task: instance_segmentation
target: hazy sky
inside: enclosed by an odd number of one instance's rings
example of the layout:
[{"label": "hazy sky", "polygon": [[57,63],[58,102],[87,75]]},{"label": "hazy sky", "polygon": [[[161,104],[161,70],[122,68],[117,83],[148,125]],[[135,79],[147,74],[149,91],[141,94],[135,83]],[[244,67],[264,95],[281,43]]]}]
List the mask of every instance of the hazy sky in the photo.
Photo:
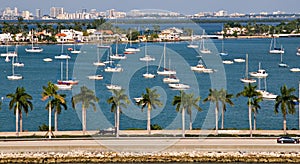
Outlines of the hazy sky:
[{"label": "hazy sky", "polygon": [[105,11],[109,9],[115,9],[119,11],[123,11],[127,12],[133,9],[158,9],[171,11],[178,12],[182,14],[192,14],[203,11],[212,11],[225,10],[229,13],[237,12],[242,13],[253,13],[278,11],[283,11],[287,13],[300,13],[299,0],[0,0],[1,4],[0,9],[3,9],[7,7],[16,7],[20,10],[28,10],[34,14],[35,14],[35,9],[37,8],[41,9],[43,14],[49,14],[50,7],[63,7],[67,13],[71,13],[79,10],[84,8],[89,10],[91,9],[95,9],[98,11]]}]

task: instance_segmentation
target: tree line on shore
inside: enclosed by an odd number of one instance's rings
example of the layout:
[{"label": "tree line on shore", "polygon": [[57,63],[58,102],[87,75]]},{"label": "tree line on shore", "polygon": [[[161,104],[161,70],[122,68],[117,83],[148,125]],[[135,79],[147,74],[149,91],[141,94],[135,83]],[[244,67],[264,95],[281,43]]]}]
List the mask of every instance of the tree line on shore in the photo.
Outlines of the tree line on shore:
[{"label": "tree line on shore", "polygon": [[[52,131],[51,115],[54,111],[54,130],[57,131],[58,117],[62,110],[63,109],[67,110],[66,95],[58,93],[58,88],[53,82],[48,82],[47,86],[43,86],[42,101],[46,101],[47,100],[45,108],[49,113],[48,135],[50,139]],[[22,123],[23,113],[28,114],[29,110],[33,110],[32,97],[31,95],[27,93],[24,87],[17,87],[14,93],[7,94],[6,97],[10,99],[9,105],[9,109],[14,111],[16,118],[16,136],[19,136],[19,132],[23,131]],[[172,105],[175,106],[176,112],[181,112],[182,118],[182,137],[185,137],[185,113],[189,114],[189,129],[192,130],[192,110],[203,111],[199,104],[201,97],[184,91],[180,91],[179,94],[173,97]],[[211,88],[207,97],[202,101],[204,103],[209,101],[215,105],[215,135],[218,135],[219,110],[221,106],[221,129],[224,129],[224,114],[227,109],[227,104],[233,106],[232,98],[235,96],[229,93],[223,88],[219,90]],[[283,126],[284,134],[286,134],[286,118],[287,114],[296,114],[295,104],[300,101],[298,99],[293,93],[295,92],[295,88],[289,88],[285,85],[280,88],[280,95],[277,96],[275,101],[274,110],[275,114],[281,112],[283,117]],[[84,136],[86,132],[86,110],[92,108],[96,111],[96,104],[99,100],[94,91],[89,89],[85,86],[82,86],[79,93],[71,97],[72,109],[77,109],[77,104],[81,104],[82,118],[82,130]],[[256,86],[249,84],[244,86],[244,90],[238,93],[236,97],[242,96],[247,98],[248,114],[250,135],[252,138],[252,126],[255,131],[256,129],[256,116],[260,107],[259,103],[263,100],[262,96],[257,90],[256,92]],[[111,110],[114,114],[115,128],[116,137],[119,137],[120,117],[123,108],[127,108],[127,106],[130,102],[128,97],[125,93],[125,89],[121,89],[119,90],[111,90],[112,96],[107,99],[107,103],[111,105]],[[141,100],[136,103],[136,105],[140,106],[142,111],[145,109],[147,110],[147,129],[149,136],[151,133],[151,111],[156,108],[163,106],[162,102],[159,100],[160,96],[155,89],[146,88],[144,93],[141,94]],[[254,115],[254,123],[252,124],[252,112]]]}]

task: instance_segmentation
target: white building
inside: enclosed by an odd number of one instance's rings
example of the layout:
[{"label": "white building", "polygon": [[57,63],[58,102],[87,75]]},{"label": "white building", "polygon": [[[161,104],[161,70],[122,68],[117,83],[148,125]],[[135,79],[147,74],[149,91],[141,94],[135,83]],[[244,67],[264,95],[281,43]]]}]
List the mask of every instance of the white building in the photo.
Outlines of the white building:
[{"label": "white building", "polygon": [[1,42],[12,41],[13,40],[11,34],[9,33],[2,33],[4,34],[0,34],[0,40]]},{"label": "white building", "polygon": [[72,30],[74,29],[62,29],[61,32],[61,34],[56,35],[57,42],[82,42],[83,40],[83,32]]},{"label": "white building", "polygon": [[162,32],[158,35],[160,40],[176,41],[180,40],[180,37],[183,32],[183,30],[173,27],[171,28],[170,28],[160,31]]}]

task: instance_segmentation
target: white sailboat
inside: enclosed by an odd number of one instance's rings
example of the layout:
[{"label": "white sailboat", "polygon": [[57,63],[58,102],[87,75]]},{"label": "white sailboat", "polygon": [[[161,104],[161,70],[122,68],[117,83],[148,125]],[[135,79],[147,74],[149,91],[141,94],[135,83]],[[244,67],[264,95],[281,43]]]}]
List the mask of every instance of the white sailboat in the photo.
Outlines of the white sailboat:
[{"label": "white sailboat", "polygon": [[103,31],[99,31],[101,32],[100,40],[100,44],[96,47],[101,48],[110,48],[110,45],[104,45],[103,42]]},{"label": "white sailboat", "polygon": [[[153,78],[156,76],[153,74],[149,73],[148,66],[149,68],[149,63],[148,62],[150,61],[146,60],[146,73],[143,74],[143,77],[146,78]],[[145,58],[147,54],[147,44],[146,42],[145,49]]]},{"label": "white sailboat", "polygon": [[[110,57],[110,56],[109,54],[108,57],[107,61],[103,62],[106,64],[107,64],[104,70],[106,72],[122,72],[123,70],[123,69],[120,64],[115,65],[114,62]],[[110,53],[111,55],[111,47],[110,49]]]},{"label": "white sailboat", "polygon": [[8,46],[9,48],[8,41],[6,41],[6,53],[1,53],[1,57],[6,57],[7,58],[12,57],[16,57],[17,55],[16,51],[9,51]]},{"label": "white sailboat", "polygon": [[116,41],[115,54],[114,55],[110,55],[110,58],[114,60],[123,60],[127,58],[124,54],[119,54],[118,51],[118,38]]},{"label": "white sailboat", "polygon": [[58,59],[68,59],[72,58],[68,55],[64,53],[64,45],[62,41],[61,47],[61,51],[60,55],[57,55],[53,58]]},{"label": "white sailboat", "polygon": [[266,80],[267,78],[264,79],[264,83],[265,87],[264,90],[260,88],[260,78],[259,81],[259,89],[257,90],[255,90],[261,94],[263,99],[267,99],[272,100],[276,99],[277,95],[274,94],[267,91],[267,85]]},{"label": "white sailboat", "polygon": [[[202,37],[201,39],[200,46],[200,52],[204,54],[210,54],[211,53],[211,49],[210,51],[209,49],[205,47],[205,38]],[[203,30],[203,34],[202,35],[206,34],[205,33],[205,30]]]},{"label": "white sailboat", "polygon": [[194,39],[193,32],[192,30],[191,37],[191,43],[186,47],[191,48],[197,48],[200,47],[196,44],[194,44]]},{"label": "white sailboat", "polygon": [[246,54],[246,64],[245,73],[245,77],[240,79],[242,81],[240,82],[247,83],[255,83],[256,81],[257,80],[248,77],[249,72],[248,71],[248,54]]},{"label": "white sailboat", "polygon": [[277,38],[273,37],[270,44],[270,48],[269,53],[272,54],[283,54],[285,52],[282,46],[282,44],[280,48],[276,47],[276,39]]},{"label": "white sailboat", "polygon": [[[101,61],[100,62],[100,57],[99,46],[97,49],[97,61],[93,63],[93,65],[98,66],[105,66],[105,63]],[[109,53],[109,50],[108,51]],[[109,55],[109,54],[108,53],[108,55]]]},{"label": "white sailboat", "polygon": [[222,56],[227,56],[228,54],[229,53],[225,52],[224,47],[224,37],[222,40],[222,49],[220,53],[218,54]]},{"label": "white sailboat", "polygon": [[121,86],[113,84],[108,84],[106,85],[107,89],[112,90],[120,90],[123,88]]},{"label": "white sailboat", "polygon": [[14,58],[16,57],[12,57],[12,64],[11,62],[12,66],[12,75],[7,76],[7,79],[10,80],[20,80],[24,78],[19,74],[15,74],[14,66],[15,68],[14,63]]},{"label": "white sailboat", "polygon": [[147,49],[147,41],[145,44],[145,56],[140,58],[140,61],[147,61],[145,62],[151,61],[155,61],[155,58],[150,56],[149,54],[148,56]]},{"label": "white sailboat", "polygon": [[[164,48],[162,57],[160,61],[160,64],[157,70],[157,74],[160,75],[172,75],[176,74],[176,71],[175,70],[167,69],[166,66],[166,44],[164,44]],[[162,58],[163,58],[164,65],[163,66],[163,70],[160,70],[160,69]]]},{"label": "white sailboat", "polygon": [[[12,64],[16,67],[24,67],[24,63],[18,61],[18,56],[17,54],[16,61]],[[18,45],[17,47],[16,45],[16,50],[15,51],[17,52]]]},{"label": "white sailboat", "polygon": [[130,46],[125,48],[125,52],[123,53],[128,54],[132,54],[138,52],[140,52],[140,49],[132,46],[132,32],[130,29],[130,35],[129,33],[130,38],[129,42]]},{"label": "white sailboat", "polygon": [[103,78],[103,76],[101,75],[92,75],[88,76],[88,79],[93,80],[102,80]]},{"label": "white sailboat", "polygon": [[261,64],[259,61],[259,68],[257,72],[250,72],[250,75],[257,78],[266,78],[268,75],[269,74],[265,72],[267,71],[263,69],[261,69]]},{"label": "white sailboat", "polygon": [[77,54],[81,53],[81,50],[76,48],[76,43],[78,42],[75,42],[74,45],[73,49],[69,52],[73,54]]},{"label": "white sailboat", "polygon": [[190,89],[189,88],[191,87],[189,85],[180,83],[172,83],[167,85],[169,86],[169,87],[173,89],[180,90]]},{"label": "white sailboat", "polygon": [[25,51],[29,53],[39,53],[43,51],[43,49],[37,46],[34,46],[33,30],[32,29],[31,36],[31,47],[29,48],[25,48]]},{"label": "white sailboat", "polygon": [[280,63],[277,65],[280,67],[287,67],[289,66],[285,63],[283,63],[283,54],[281,52],[281,56]]}]

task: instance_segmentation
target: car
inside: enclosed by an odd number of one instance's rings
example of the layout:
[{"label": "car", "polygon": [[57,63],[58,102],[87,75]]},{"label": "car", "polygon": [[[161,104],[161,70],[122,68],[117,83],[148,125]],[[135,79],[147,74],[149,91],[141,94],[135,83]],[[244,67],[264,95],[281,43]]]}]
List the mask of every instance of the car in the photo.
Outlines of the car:
[{"label": "car", "polygon": [[299,143],[299,139],[293,138],[287,136],[283,136],[277,139],[277,143],[283,143],[281,144],[286,143],[296,143],[294,144]]}]

